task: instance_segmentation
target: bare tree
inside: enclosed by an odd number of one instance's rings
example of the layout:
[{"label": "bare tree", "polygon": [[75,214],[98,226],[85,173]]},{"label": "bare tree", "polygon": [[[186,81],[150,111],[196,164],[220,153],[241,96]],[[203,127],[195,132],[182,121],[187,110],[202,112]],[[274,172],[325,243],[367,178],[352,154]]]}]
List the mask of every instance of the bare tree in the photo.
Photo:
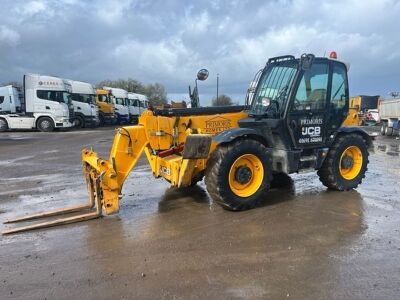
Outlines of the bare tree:
[{"label": "bare tree", "polygon": [[158,83],[154,83],[156,84],[150,84],[145,86],[145,94],[148,98],[151,104],[154,105],[158,105],[167,103],[167,94],[165,88],[162,84]]},{"label": "bare tree", "polygon": [[218,100],[215,96],[212,100],[212,106],[231,106],[233,105],[233,101],[232,100],[229,96],[223,94],[218,96]]}]

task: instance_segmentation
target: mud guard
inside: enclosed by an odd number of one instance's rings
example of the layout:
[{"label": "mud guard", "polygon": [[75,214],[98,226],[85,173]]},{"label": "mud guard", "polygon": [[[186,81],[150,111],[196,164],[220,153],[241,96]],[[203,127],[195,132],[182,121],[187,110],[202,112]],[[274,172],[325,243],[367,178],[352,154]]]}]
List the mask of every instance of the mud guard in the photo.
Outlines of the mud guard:
[{"label": "mud guard", "polygon": [[356,127],[349,127],[345,126],[347,127],[341,127],[336,131],[334,140],[339,136],[342,134],[348,134],[353,133],[361,135],[365,140],[367,144],[368,150],[372,151],[374,150],[373,143],[373,138],[365,131],[360,128]]},{"label": "mud guard", "polygon": [[231,142],[236,139],[240,137],[247,136],[251,136],[255,138],[256,140],[260,140],[263,144],[267,145],[267,141],[266,141],[264,136],[260,134],[257,130],[249,128],[231,128],[233,129],[226,130],[218,134],[213,137],[213,142],[217,144],[219,144]]}]

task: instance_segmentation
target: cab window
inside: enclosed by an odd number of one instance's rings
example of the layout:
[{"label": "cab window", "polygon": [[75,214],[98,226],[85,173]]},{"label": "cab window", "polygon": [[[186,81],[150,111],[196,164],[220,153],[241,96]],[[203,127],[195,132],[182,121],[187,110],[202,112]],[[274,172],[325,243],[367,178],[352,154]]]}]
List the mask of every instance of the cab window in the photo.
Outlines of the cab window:
[{"label": "cab window", "polygon": [[335,64],[333,68],[332,81],[331,99],[330,104],[331,102],[331,108],[336,109],[341,109],[345,107],[346,103],[347,78],[347,73],[344,65]]},{"label": "cab window", "polygon": [[327,91],[328,87],[328,83],[329,65],[326,63],[314,63],[309,70],[304,71],[303,75],[300,81],[293,105],[293,111],[307,111],[324,110],[326,106]]}]

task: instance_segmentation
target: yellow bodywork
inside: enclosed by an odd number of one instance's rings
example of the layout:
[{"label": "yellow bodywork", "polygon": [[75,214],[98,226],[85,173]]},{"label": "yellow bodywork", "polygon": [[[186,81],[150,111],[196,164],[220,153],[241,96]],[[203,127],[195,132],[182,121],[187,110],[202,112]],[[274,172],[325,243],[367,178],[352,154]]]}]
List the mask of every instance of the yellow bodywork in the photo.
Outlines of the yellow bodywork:
[{"label": "yellow bodywork", "polygon": [[103,95],[108,96],[109,92],[108,90],[101,89],[97,89],[96,92],[97,97],[96,98],[96,103],[99,108],[99,112],[100,111],[106,114],[113,114],[114,112],[114,106],[112,103],[104,102],[106,101],[101,101],[101,95]]},{"label": "yellow bodywork", "polygon": [[206,138],[217,134],[228,129],[238,127],[238,121],[248,116],[246,111],[207,115],[173,116],[155,116],[152,111],[148,110],[140,116],[138,125],[119,128],[116,133],[108,161],[100,159],[95,152],[85,149],[81,152],[85,175],[91,177],[91,182],[99,182],[100,197],[103,209],[107,215],[118,212],[119,206],[119,199],[124,182],[144,151],[149,163],[154,177],[163,177],[174,186],[190,186],[194,177],[205,170],[208,157],[217,145],[212,142],[206,154],[199,158],[184,158],[182,152],[190,135],[195,135]]},{"label": "yellow bodywork", "polygon": [[362,124],[362,114],[360,110],[361,108],[361,104],[362,98],[361,96],[357,96],[355,97],[351,97],[349,103],[349,110],[348,115],[344,122],[342,126],[361,126]]}]

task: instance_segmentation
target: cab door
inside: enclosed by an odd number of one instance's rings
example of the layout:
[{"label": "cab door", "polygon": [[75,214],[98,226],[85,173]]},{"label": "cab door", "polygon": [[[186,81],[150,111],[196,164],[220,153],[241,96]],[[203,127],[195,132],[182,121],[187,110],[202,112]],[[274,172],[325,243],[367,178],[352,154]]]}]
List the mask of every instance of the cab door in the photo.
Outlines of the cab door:
[{"label": "cab door", "polygon": [[324,144],[326,137],[326,127],[328,120],[328,114],[327,110],[328,106],[328,100],[331,76],[330,75],[330,63],[328,59],[322,60],[315,60],[311,67],[301,72],[297,79],[295,90],[292,92],[288,110],[287,125],[292,141],[294,148],[298,149],[307,148],[315,148]]}]

